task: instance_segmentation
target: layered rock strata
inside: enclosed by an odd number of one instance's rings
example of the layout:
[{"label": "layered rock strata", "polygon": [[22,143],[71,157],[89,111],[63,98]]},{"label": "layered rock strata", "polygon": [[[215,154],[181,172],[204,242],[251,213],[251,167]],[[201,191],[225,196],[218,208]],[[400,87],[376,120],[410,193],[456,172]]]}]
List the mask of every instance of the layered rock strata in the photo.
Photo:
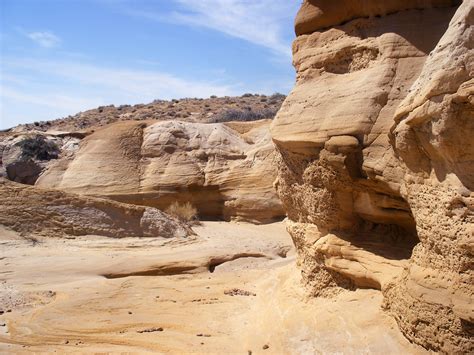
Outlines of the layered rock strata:
[{"label": "layered rock strata", "polygon": [[0,178],[0,224],[20,233],[29,239],[38,236],[56,237],[88,235],[95,235],[118,238],[127,237],[160,237],[164,238],[183,237],[194,234],[190,228],[176,219],[154,208],[130,205],[108,200],[89,197],[84,197],[59,191],[35,188],[35,187],[16,183]]},{"label": "layered rock strata", "polygon": [[474,80],[474,3],[450,1],[339,1],[307,0],[303,4],[296,20],[297,38],[293,45],[294,64],[297,71],[297,82],[271,127],[272,136],[280,155],[277,189],[288,213],[288,228],[296,245],[304,282],[314,295],[329,296],[341,288],[368,287],[381,289],[385,298],[385,307],[396,318],[401,329],[409,339],[430,349],[447,352],[474,352],[473,331],[473,287],[474,157]]},{"label": "layered rock strata", "polygon": [[82,141],[79,149],[73,158],[67,157],[50,166],[37,182],[37,186],[59,189],[80,194],[111,198],[119,201],[165,209],[174,202],[191,202],[198,210],[201,219],[233,219],[257,222],[268,222],[283,218],[284,211],[272,185],[276,175],[276,156],[269,132],[269,120],[262,121],[207,124],[203,123],[189,123],[176,121],[148,122],[126,121],[110,125],[95,132]]}]

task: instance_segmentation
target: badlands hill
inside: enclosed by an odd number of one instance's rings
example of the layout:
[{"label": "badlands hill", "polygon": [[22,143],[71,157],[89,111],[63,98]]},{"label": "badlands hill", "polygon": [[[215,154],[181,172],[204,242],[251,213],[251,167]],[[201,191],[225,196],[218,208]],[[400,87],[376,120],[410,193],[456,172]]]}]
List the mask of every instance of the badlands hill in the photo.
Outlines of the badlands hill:
[{"label": "badlands hill", "polygon": [[285,213],[273,187],[276,171],[275,153],[269,132],[269,123],[285,98],[280,93],[271,96],[246,94],[240,97],[174,100],[169,102],[159,101],[144,105],[99,108],[78,114],[70,118],[19,126],[0,135],[0,170],[6,178],[14,181],[91,196],[104,197],[137,205],[151,206],[164,210],[172,204],[189,202],[197,208],[200,219],[227,220],[241,220],[264,223],[282,219]]},{"label": "badlands hill", "polygon": [[4,176],[14,181],[90,196],[107,198],[136,205],[149,206],[164,210],[174,203],[190,203],[197,208],[200,219],[213,220],[243,220],[258,223],[266,223],[283,219],[285,214],[273,186],[277,172],[276,156],[269,132],[270,119],[247,122],[207,123],[194,123],[178,121],[140,121],[130,120],[107,125],[85,136],[74,133],[37,132],[8,133],[0,143]]}]

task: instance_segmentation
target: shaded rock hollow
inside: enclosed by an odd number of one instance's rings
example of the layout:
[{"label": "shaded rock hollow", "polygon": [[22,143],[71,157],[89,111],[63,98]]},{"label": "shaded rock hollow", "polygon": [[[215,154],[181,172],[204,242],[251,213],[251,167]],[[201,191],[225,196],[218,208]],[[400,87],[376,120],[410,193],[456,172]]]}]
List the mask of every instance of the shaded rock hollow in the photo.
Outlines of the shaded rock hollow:
[{"label": "shaded rock hollow", "polygon": [[295,22],[297,37],[293,45],[293,62],[297,72],[297,82],[270,128],[280,156],[277,189],[288,213],[288,228],[298,251],[298,260],[305,284],[313,295],[330,296],[340,288],[369,287],[383,290],[385,309],[395,317],[405,336],[429,349],[446,352],[470,352],[474,351],[473,332],[473,199],[473,144],[474,4],[469,1],[344,1],[307,0],[303,4]]}]

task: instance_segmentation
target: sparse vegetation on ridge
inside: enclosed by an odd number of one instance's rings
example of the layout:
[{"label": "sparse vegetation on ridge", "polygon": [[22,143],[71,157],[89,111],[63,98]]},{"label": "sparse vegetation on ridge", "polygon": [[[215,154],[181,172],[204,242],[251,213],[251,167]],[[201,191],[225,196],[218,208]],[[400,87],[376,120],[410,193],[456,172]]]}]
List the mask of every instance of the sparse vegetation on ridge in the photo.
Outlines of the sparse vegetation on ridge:
[{"label": "sparse vegetation on ridge", "polygon": [[253,121],[261,119],[273,119],[278,111],[278,108],[269,109],[253,110],[250,106],[246,109],[240,110],[232,109],[228,109],[214,116],[211,120],[212,123],[226,122],[233,121]]},{"label": "sparse vegetation on ridge", "polygon": [[117,121],[136,120],[177,120],[191,122],[209,123],[213,122],[244,121],[258,120],[264,118],[272,119],[278,111],[286,96],[277,92],[271,96],[247,93],[241,96],[233,97],[218,97],[213,95],[206,99],[198,98],[190,98],[174,99],[169,101],[163,100],[155,100],[148,104],[126,105],[115,106],[113,105],[103,106],[51,121],[43,121],[22,125],[22,129],[27,131],[31,130],[40,131],[54,130],[65,131],[90,130],[91,128],[103,126]]}]

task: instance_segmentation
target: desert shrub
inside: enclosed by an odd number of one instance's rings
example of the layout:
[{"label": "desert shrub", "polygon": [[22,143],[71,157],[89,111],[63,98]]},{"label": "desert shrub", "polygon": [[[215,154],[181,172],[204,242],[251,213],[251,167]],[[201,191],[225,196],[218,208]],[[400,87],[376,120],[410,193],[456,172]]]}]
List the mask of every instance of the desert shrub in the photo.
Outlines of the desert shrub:
[{"label": "desert shrub", "polygon": [[212,118],[211,122],[214,123],[234,121],[253,121],[263,119],[273,119],[278,111],[278,108],[271,108],[255,110],[247,108],[243,110],[233,109],[228,109],[218,113]]},{"label": "desert shrub", "polygon": [[176,201],[170,205],[165,211],[168,214],[173,216],[177,218],[181,221],[186,223],[197,224],[199,223],[198,218],[198,211],[190,202],[186,202],[182,204]]},{"label": "desert shrub", "polygon": [[245,98],[247,97],[251,97],[254,95],[250,93],[244,93],[241,97]]},{"label": "desert shrub", "polygon": [[20,147],[22,151],[22,159],[29,159],[46,160],[57,159],[59,155],[59,149],[57,145],[52,141],[46,139],[41,135],[37,135],[35,136],[26,138],[15,144]]},{"label": "desert shrub", "polygon": [[272,94],[270,97],[271,100],[279,100],[277,101],[281,100],[281,101],[285,99],[286,97],[285,95],[277,92],[277,93]]},{"label": "desert shrub", "polygon": [[215,99],[218,97],[215,95],[211,95],[210,97],[211,99]]}]

